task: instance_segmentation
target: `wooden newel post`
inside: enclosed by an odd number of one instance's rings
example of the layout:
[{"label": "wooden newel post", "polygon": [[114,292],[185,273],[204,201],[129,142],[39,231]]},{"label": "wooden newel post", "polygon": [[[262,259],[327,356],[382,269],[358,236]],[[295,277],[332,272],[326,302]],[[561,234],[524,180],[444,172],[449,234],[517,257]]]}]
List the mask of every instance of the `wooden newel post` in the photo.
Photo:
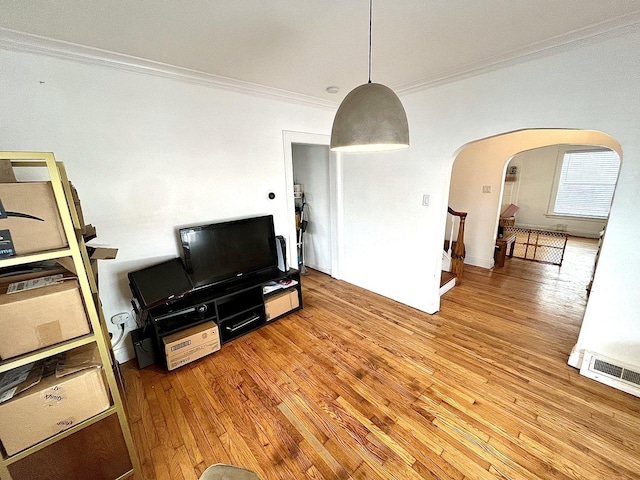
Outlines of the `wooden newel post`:
[{"label": "wooden newel post", "polygon": [[453,247],[451,258],[451,269],[452,273],[456,274],[457,278],[456,282],[461,284],[464,268],[465,249],[464,242],[464,229],[467,213],[465,212],[456,212],[449,208],[449,211],[452,215],[459,216],[460,220],[457,237],[454,248]]}]

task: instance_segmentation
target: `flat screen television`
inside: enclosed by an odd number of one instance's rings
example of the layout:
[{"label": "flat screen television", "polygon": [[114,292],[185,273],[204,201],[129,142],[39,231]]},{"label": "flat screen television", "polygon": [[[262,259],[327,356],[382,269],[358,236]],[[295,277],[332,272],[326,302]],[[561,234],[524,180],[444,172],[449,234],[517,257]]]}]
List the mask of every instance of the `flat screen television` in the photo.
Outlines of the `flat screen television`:
[{"label": "flat screen television", "polygon": [[180,258],[175,258],[139,270],[128,273],[131,290],[142,309],[148,309],[179,297],[192,289],[192,284],[190,279]]},{"label": "flat screen television", "polygon": [[190,275],[195,288],[211,285],[277,268],[278,264],[273,216],[268,215],[206,225],[183,228],[179,230],[182,246],[185,266]]}]

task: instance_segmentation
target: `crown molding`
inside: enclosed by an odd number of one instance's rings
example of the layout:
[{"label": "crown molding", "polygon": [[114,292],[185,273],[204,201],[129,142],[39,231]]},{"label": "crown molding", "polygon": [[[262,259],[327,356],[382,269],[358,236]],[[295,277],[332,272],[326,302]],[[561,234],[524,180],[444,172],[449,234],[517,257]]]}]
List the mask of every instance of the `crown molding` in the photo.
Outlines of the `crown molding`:
[{"label": "crown molding", "polygon": [[333,110],[337,109],[338,103],[319,98],[261,85],[153,61],[138,57],[108,51],[13,30],[0,27],[0,49],[43,55],[91,65],[96,65],[115,69],[161,77],[179,81],[282,101]]},{"label": "crown molding", "polygon": [[[72,61],[161,77],[179,81],[251,95],[331,110],[335,110],[339,106],[337,102],[244,81],[198,71],[132,56],[17,31],[0,27],[0,49],[38,54]],[[638,31],[640,24],[640,11],[609,20],[518,49],[499,56],[491,57],[442,74],[394,86],[394,91],[400,96],[404,96],[445,84],[479,75],[533,60],[546,57]]]},{"label": "crown molding", "polygon": [[398,85],[393,89],[400,97],[445,84],[490,72],[518,64],[572,50],[604,41],[608,39],[620,37],[639,31],[640,23],[640,11],[633,13],[551,38],[542,42],[534,43],[520,49],[514,50],[503,55],[491,57],[478,62],[466,65],[458,69],[447,72],[437,77],[423,79]]}]

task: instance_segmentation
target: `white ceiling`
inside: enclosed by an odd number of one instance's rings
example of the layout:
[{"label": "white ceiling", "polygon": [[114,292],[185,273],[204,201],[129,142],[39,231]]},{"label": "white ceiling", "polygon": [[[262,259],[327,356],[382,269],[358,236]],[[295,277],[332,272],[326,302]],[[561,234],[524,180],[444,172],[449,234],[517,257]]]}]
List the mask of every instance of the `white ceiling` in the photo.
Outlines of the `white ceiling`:
[{"label": "white ceiling", "polygon": [[[354,87],[367,81],[369,2],[365,0],[0,0],[0,27],[201,72],[337,102]],[[618,32],[628,26],[640,23],[640,0],[375,0],[373,7],[373,80],[403,92],[539,55]],[[333,96],[324,90],[331,85],[340,86],[340,92]]]}]

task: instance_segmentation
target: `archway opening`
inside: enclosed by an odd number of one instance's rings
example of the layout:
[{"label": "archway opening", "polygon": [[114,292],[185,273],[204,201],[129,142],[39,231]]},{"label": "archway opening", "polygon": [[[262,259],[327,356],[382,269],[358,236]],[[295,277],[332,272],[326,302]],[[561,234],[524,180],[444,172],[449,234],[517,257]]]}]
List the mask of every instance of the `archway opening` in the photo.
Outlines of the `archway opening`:
[{"label": "archway opening", "polygon": [[[622,151],[619,143],[608,135],[601,132],[585,130],[555,129],[530,129],[501,134],[469,143],[460,148],[453,163],[449,198],[449,206],[457,211],[467,212],[465,235],[466,256],[464,264],[491,270],[494,266],[494,255],[501,210],[503,206],[505,190],[505,175],[510,161],[519,154],[545,148],[564,150],[564,146],[572,145],[584,148],[607,149],[615,152],[622,161]],[[548,203],[548,196],[544,202]]]},{"label": "archway opening", "polygon": [[464,146],[459,150],[453,163],[449,197],[449,206],[455,210],[468,213],[465,235],[466,256],[465,263],[486,268],[492,268],[501,207],[505,172],[508,164],[514,156],[522,152],[558,145],[576,145],[607,148],[616,152],[622,158],[621,147],[615,139],[601,132],[586,130],[554,129],[528,129],[502,134],[472,142]]}]

